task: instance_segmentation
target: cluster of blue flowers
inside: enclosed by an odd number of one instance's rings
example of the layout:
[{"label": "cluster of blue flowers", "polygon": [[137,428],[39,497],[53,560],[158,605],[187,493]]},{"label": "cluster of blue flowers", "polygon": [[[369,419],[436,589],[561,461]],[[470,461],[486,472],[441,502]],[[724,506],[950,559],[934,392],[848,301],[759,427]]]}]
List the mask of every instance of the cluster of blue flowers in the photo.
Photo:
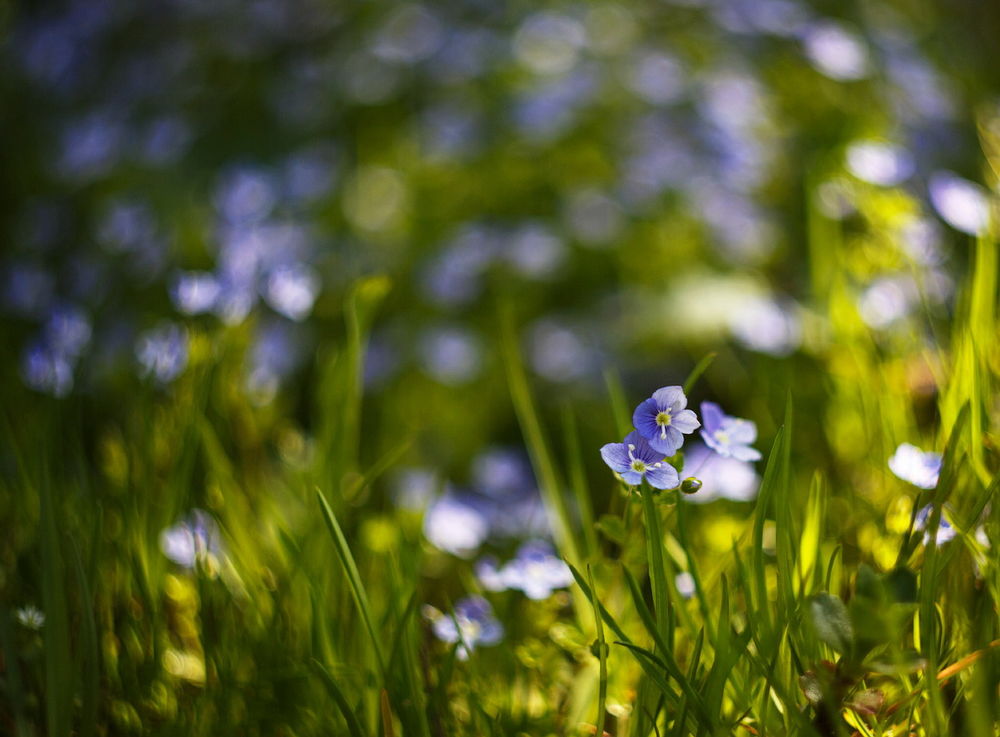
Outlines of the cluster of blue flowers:
[{"label": "cluster of blue flowers", "polygon": [[684,435],[692,433],[700,427],[702,438],[707,446],[719,456],[744,462],[760,460],[761,454],[749,445],[756,440],[756,425],[751,421],[726,415],[716,403],[702,402],[701,409],[704,425],[699,421],[694,411],[686,409],[687,399],[680,385],[659,388],[652,396],[639,404],[633,414],[634,430],[620,443],[605,444],[601,449],[601,455],[607,465],[629,486],[639,486],[644,480],[655,489],[675,489],[681,485],[679,472],[668,459],[679,451],[684,442]]}]

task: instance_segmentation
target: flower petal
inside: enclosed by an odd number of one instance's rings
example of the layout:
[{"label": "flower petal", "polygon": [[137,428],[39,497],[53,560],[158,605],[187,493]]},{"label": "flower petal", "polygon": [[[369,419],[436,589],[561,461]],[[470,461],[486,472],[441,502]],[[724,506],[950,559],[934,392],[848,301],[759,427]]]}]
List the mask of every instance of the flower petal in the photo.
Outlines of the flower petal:
[{"label": "flower petal", "polygon": [[761,453],[757,450],[747,445],[733,445],[730,449],[730,454],[732,458],[742,461],[756,461],[761,459]]},{"label": "flower petal", "polygon": [[655,438],[651,438],[648,442],[652,449],[663,456],[671,456],[680,448],[683,443],[683,435],[673,427],[671,426],[666,428],[665,438],[658,433]]},{"label": "flower petal", "polygon": [[696,429],[701,426],[694,411],[687,409],[682,409],[672,415],[671,427],[675,428],[682,433],[688,434],[692,432]]},{"label": "flower petal", "polygon": [[633,414],[633,424],[640,435],[645,438],[652,438],[658,435],[660,431],[656,423],[656,419],[659,409],[656,401],[653,398],[645,400],[637,406]]},{"label": "flower petal", "polygon": [[641,473],[629,470],[629,471],[621,473],[622,478],[625,483],[630,486],[637,486],[641,483],[643,476]]},{"label": "flower petal", "polygon": [[621,443],[610,443],[603,446],[600,451],[603,460],[611,469],[621,474],[630,469],[630,459],[628,455],[628,450],[626,445]]},{"label": "flower petal", "polygon": [[687,404],[687,399],[681,386],[670,386],[661,388],[654,392],[652,396],[659,408],[674,411],[685,408]]},{"label": "flower petal", "polygon": [[757,429],[755,424],[751,421],[739,418],[730,418],[724,424],[724,428],[733,444],[742,444],[746,445],[751,444],[757,440]]},{"label": "flower petal", "polygon": [[663,463],[659,468],[650,468],[646,474],[646,479],[649,484],[655,488],[660,489],[671,489],[676,488],[679,484],[679,477],[677,471],[669,463]]},{"label": "flower petal", "polygon": [[708,433],[713,433],[720,428],[726,417],[718,404],[706,401],[700,404],[703,426]]},{"label": "flower petal", "polygon": [[730,454],[730,448],[728,444],[724,444],[717,439],[714,434],[712,434],[703,429],[700,434],[706,445],[718,454],[727,458]]}]

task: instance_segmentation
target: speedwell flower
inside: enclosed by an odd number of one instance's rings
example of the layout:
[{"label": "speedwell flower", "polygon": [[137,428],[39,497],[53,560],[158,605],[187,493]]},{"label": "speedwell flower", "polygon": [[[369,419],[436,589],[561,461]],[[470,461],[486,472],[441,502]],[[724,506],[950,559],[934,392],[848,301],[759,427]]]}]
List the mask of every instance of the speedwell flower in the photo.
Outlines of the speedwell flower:
[{"label": "speedwell flower", "polygon": [[902,443],[888,462],[890,470],[899,478],[923,489],[933,489],[937,486],[942,460],[942,455],[932,452],[924,452],[909,443]]},{"label": "speedwell flower", "polygon": [[710,402],[702,402],[701,411],[704,422],[701,435],[707,445],[720,455],[743,461],[755,461],[761,459],[761,453],[749,445],[756,440],[757,434],[756,424],[751,421],[727,415],[721,409],[718,404]]},{"label": "speedwell flower", "polygon": [[633,416],[633,423],[638,432],[654,450],[665,456],[673,455],[684,443],[683,434],[690,434],[701,425],[693,411],[686,409],[687,400],[681,386],[671,386],[658,389],[650,398],[642,402],[635,410]]},{"label": "speedwell flower", "polygon": [[491,605],[481,596],[472,595],[459,600],[456,604],[453,615],[447,615],[428,605],[424,607],[424,614],[431,622],[435,636],[440,640],[447,643],[459,643],[456,656],[464,661],[477,646],[491,646],[500,642],[504,634],[504,626],[495,618]]},{"label": "speedwell flower", "polygon": [[604,445],[601,450],[602,457],[607,465],[614,471],[629,485],[636,486],[644,479],[652,486],[659,489],[673,489],[679,485],[679,477],[676,470],[664,460],[664,453],[656,450],[636,431],[632,431],[622,443],[612,443]]},{"label": "speedwell flower", "polygon": [[[942,510],[937,531],[935,537],[937,546],[942,545],[955,537],[956,532]],[[914,529],[920,531],[925,530],[928,524],[931,515],[933,511],[932,505],[928,504],[919,511],[914,520]],[[930,535],[929,531],[925,531],[924,538],[924,546],[930,543]]]}]

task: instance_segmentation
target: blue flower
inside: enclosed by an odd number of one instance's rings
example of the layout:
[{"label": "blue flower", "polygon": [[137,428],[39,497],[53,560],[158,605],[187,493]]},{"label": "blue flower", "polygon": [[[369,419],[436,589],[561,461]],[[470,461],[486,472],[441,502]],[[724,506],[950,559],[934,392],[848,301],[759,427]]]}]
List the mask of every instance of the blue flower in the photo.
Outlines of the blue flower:
[{"label": "blue flower", "polygon": [[[956,533],[951,523],[947,520],[943,511],[942,511],[936,535],[936,544],[939,546],[949,541],[954,538]],[[928,504],[919,511],[914,520],[914,530],[925,530],[933,510],[932,505]],[[930,543],[930,536],[929,532],[925,532],[924,539],[924,546]]]},{"label": "blue flower", "polygon": [[207,513],[196,508],[187,518],[162,532],[160,538],[160,547],[166,557],[184,568],[194,569],[199,561],[211,563],[222,554],[221,536],[215,520]]},{"label": "blue flower", "polygon": [[679,477],[676,470],[664,460],[664,453],[656,450],[637,431],[633,431],[620,443],[612,443],[604,445],[601,450],[601,454],[606,464],[631,486],[639,485],[644,478],[652,487],[660,489],[673,489],[679,485]]},{"label": "blue flower", "polygon": [[702,402],[701,409],[704,424],[700,434],[707,445],[720,455],[734,458],[741,461],[755,461],[761,459],[761,453],[749,445],[756,440],[757,432],[755,424],[751,421],[726,415],[717,404],[710,402]]},{"label": "blue flower", "polygon": [[911,444],[902,443],[888,462],[890,470],[899,478],[923,489],[933,489],[937,486],[942,460],[941,454],[930,452],[924,452]]},{"label": "blue flower", "polygon": [[690,434],[701,425],[693,411],[686,409],[687,400],[680,386],[672,386],[659,389],[637,407],[633,415],[633,423],[638,432],[654,450],[665,456],[673,455],[684,444],[683,434]]},{"label": "blue flower", "polygon": [[424,615],[431,620],[433,632],[438,639],[447,643],[460,643],[457,650],[458,658],[464,660],[478,646],[489,646],[497,644],[502,640],[504,633],[503,625],[494,617],[492,608],[488,601],[480,596],[472,595],[459,600],[456,604],[453,616],[446,615],[431,606],[424,607]]},{"label": "blue flower", "polygon": [[551,545],[547,541],[536,540],[524,543],[519,549],[516,557],[501,568],[498,568],[495,559],[485,557],[476,564],[476,574],[485,589],[492,591],[519,590],[531,599],[540,600],[548,598],[555,589],[571,586],[573,579],[572,574],[566,563],[555,554]]}]

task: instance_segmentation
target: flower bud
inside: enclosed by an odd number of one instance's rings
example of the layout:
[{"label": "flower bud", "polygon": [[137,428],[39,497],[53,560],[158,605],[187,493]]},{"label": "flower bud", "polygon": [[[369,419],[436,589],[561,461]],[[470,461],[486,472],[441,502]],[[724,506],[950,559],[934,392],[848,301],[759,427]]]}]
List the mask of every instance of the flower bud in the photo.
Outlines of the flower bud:
[{"label": "flower bud", "polygon": [[684,494],[693,494],[699,491],[702,487],[702,481],[695,477],[688,477],[681,482],[680,489]]}]

